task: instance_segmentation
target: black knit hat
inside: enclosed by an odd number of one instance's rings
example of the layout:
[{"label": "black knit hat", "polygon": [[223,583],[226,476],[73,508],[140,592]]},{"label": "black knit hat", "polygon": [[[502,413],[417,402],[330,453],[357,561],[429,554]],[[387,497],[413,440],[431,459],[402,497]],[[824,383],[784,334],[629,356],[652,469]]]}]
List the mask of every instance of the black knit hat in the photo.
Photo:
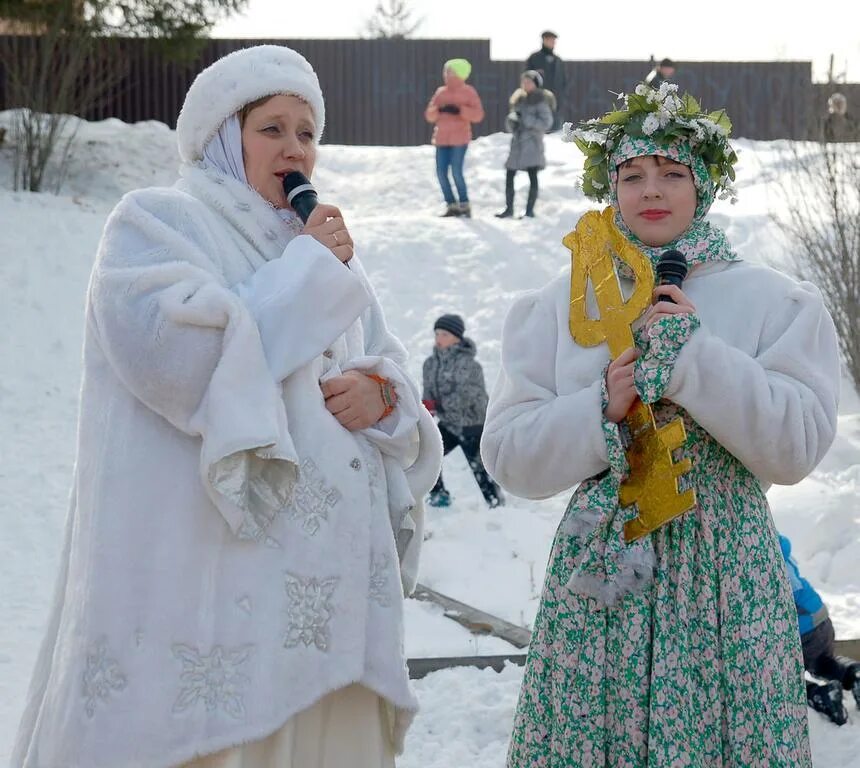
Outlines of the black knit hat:
[{"label": "black knit hat", "polygon": [[465,332],[465,324],[463,318],[456,314],[444,314],[438,318],[433,326],[434,330],[441,329],[450,332],[455,336],[462,339]]}]

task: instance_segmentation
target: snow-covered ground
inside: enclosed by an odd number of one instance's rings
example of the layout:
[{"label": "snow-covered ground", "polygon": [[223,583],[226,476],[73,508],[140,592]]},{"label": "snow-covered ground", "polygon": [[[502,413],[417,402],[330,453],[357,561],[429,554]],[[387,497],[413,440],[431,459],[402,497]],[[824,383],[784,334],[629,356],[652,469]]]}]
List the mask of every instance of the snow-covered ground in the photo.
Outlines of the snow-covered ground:
[{"label": "snow-covered ground", "polygon": [[[98,238],[108,212],[124,192],[138,186],[171,184],[176,174],[174,134],[157,122],[128,125],[113,120],[83,125],[61,196],[8,192],[11,161],[9,148],[0,148],[0,382],[0,436],[4,445],[0,470],[0,764],[7,759],[50,601],[72,470],[85,288]],[[542,285],[566,267],[570,254],[559,242],[590,204],[574,189],[581,156],[555,134],[547,138],[548,168],[542,174],[537,220],[496,220],[491,214],[503,207],[503,166],[509,139],[501,134],[480,139],[468,150],[467,173],[474,213],[473,220],[441,219],[432,148],[323,147],[314,180],[322,198],[341,206],[393,327],[412,353],[411,370],[417,379],[432,343],[432,323],[440,313],[454,311],[464,316],[490,385],[496,377],[502,323],[510,303],[520,291]],[[428,536],[422,562],[422,583],[526,627],[534,620],[552,536],[566,502],[564,495],[538,503],[512,499],[504,509],[486,510],[461,453],[446,458],[445,476],[455,498],[452,508],[429,511]],[[798,485],[769,492],[778,527],[792,538],[801,567],[826,598],[839,636],[860,638],[860,399],[846,379],[836,443],[815,474]],[[409,736],[401,767],[502,766],[522,671],[510,666],[502,673],[464,669],[437,672],[416,683],[423,708]],[[724,228],[744,259],[784,263],[777,230],[768,214],[781,204],[773,183],[785,173],[784,143],[740,141],[739,205],[716,204],[711,219]],[[407,650],[411,657],[516,652],[504,640],[472,636],[431,605],[409,600],[407,607]],[[851,723],[839,729],[810,712],[815,765],[825,768],[860,766],[860,715],[848,697]]]}]

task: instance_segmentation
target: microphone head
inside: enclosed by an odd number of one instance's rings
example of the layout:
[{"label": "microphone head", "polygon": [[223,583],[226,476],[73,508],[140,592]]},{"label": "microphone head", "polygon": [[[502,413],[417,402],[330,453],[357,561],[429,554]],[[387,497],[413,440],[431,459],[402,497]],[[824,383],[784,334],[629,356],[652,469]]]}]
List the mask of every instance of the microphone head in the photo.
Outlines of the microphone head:
[{"label": "microphone head", "polygon": [[305,175],[297,171],[293,171],[285,175],[282,183],[287,202],[304,224],[307,222],[312,212],[318,203],[318,197],[315,189]]},{"label": "microphone head", "polygon": [[283,189],[289,203],[292,204],[292,199],[297,195],[303,192],[308,191],[316,193],[308,178],[302,173],[298,171],[293,171],[284,175],[283,182]]},{"label": "microphone head", "polygon": [[675,278],[679,283],[683,281],[687,274],[688,270],[688,265],[685,256],[679,251],[675,249],[669,249],[662,254],[656,266],[657,275],[659,279],[671,278]]}]

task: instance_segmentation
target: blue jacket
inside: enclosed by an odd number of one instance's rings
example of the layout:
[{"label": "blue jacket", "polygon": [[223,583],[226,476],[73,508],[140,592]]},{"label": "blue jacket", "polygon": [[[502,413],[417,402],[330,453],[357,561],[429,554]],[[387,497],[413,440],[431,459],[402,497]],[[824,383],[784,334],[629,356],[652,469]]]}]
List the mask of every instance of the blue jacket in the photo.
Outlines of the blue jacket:
[{"label": "blue jacket", "polygon": [[799,629],[801,635],[805,635],[828,618],[827,610],[821,598],[807,580],[800,575],[797,563],[791,555],[791,543],[785,536],[779,535],[780,546],[784,557],[798,615]]}]

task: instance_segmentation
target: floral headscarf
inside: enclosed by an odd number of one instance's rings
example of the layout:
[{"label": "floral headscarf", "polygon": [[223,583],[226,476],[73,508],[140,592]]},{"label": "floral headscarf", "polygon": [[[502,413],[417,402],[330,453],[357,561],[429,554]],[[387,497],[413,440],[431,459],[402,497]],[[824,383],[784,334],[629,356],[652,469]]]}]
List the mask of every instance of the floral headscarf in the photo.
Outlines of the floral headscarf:
[{"label": "floral headscarf", "polygon": [[[615,210],[614,222],[620,231],[656,265],[662,253],[669,249],[677,249],[684,255],[689,266],[710,261],[738,261],[739,257],[732,249],[723,231],[709,223],[705,218],[716,196],[716,190],[702,158],[693,153],[689,141],[681,138],[667,145],[659,143],[649,137],[636,138],[625,135],[612,153],[609,166],[610,186],[609,194],[610,203]],[[652,155],[661,156],[690,167],[697,193],[697,205],[692,223],[680,236],[670,243],[657,247],[645,245],[629,228],[622,219],[617,198],[618,167],[628,160],[638,157]],[[622,264],[622,273],[626,274],[628,268]]]}]

